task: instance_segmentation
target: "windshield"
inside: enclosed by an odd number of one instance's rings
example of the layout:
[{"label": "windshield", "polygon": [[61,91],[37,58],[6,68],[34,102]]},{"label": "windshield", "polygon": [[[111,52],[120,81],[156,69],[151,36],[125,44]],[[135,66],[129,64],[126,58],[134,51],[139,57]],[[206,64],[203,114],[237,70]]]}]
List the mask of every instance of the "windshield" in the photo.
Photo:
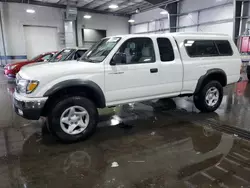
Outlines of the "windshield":
[{"label": "windshield", "polygon": [[98,43],[92,47],[89,51],[84,54],[81,59],[82,61],[93,62],[102,62],[108,55],[115,46],[119,41],[122,38],[118,37],[110,37],[112,38],[107,38],[103,39]]},{"label": "windshield", "polygon": [[36,61],[39,57],[40,59],[41,54],[40,54],[36,56],[29,60],[32,61]]},{"label": "windshield", "polygon": [[62,61],[66,60],[66,59],[69,55],[75,51],[74,49],[65,49],[61,51],[53,56],[50,60],[50,62],[55,62]]}]

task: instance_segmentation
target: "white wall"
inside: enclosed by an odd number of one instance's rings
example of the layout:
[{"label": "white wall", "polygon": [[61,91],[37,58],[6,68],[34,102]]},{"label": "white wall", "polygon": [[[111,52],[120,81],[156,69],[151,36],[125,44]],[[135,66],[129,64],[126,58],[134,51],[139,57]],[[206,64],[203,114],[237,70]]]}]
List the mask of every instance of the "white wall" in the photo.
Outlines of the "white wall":
[{"label": "white wall", "polygon": [[[7,41],[6,42],[7,55],[26,55],[24,32],[23,25],[43,26],[52,27],[56,27],[58,32],[58,38],[60,32],[64,32],[63,19],[63,9],[54,8],[50,7],[38,6],[24,4],[16,3],[3,3],[3,10],[5,26],[4,30]],[[32,8],[37,12],[34,14],[30,14],[26,13],[26,8]],[[63,47],[59,43],[58,46]]]},{"label": "white wall", "polygon": [[136,23],[132,24],[131,25],[131,33],[157,33],[168,32],[167,30],[169,27],[169,20],[167,15],[161,15],[160,12],[164,9],[157,8],[152,10],[151,10],[137,14],[132,15],[131,19],[134,19]]},{"label": "white wall", "polygon": [[[180,9],[179,23],[179,27],[178,31],[185,31],[185,32],[189,31],[194,32],[192,31],[207,32],[213,32],[224,33],[233,36],[233,17],[234,13],[233,6],[233,0],[212,0],[208,1],[200,0],[182,0],[179,5]],[[222,4],[224,6],[215,7]],[[205,8],[214,7],[211,9],[207,9]],[[201,10],[205,9],[207,10]],[[228,4],[224,5],[223,4]]]},{"label": "white wall", "polygon": [[182,0],[180,4],[180,12],[182,13],[184,12],[188,12],[201,9],[207,8],[213,6],[220,5],[230,2],[232,2],[232,0]]},{"label": "white wall", "polygon": [[82,36],[81,29],[84,28],[89,29],[93,29],[106,30],[106,32],[107,36],[111,36],[124,34],[128,34],[129,32],[129,27],[128,18],[124,17],[108,15],[101,14],[97,14],[91,13],[92,18],[90,19],[84,19],[83,17],[85,13],[85,12],[80,11],[79,10],[77,19],[78,21],[78,38],[79,46],[84,46],[82,43]]}]

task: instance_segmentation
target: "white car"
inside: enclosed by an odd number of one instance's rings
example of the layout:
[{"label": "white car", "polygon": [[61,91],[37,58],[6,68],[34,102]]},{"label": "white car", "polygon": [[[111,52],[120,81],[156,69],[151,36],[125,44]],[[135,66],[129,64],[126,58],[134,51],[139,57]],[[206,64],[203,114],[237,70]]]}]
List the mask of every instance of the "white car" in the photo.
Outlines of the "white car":
[{"label": "white car", "polygon": [[197,108],[203,112],[211,112],[216,110],[220,106],[223,96],[223,87],[238,81],[240,76],[241,59],[236,46],[230,37],[222,34],[200,33],[169,33],[171,34],[135,35],[127,35],[104,38],[94,46],[78,61],[68,61],[57,63],[45,63],[22,68],[17,77],[17,86],[14,95],[14,106],[17,113],[27,119],[37,120],[42,116],[47,117],[50,129],[57,137],[66,142],[71,142],[86,138],[93,133],[98,122],[98,113],[97,108],[103,108],[126,103],[181,96],[194,96],[194,102]]}]

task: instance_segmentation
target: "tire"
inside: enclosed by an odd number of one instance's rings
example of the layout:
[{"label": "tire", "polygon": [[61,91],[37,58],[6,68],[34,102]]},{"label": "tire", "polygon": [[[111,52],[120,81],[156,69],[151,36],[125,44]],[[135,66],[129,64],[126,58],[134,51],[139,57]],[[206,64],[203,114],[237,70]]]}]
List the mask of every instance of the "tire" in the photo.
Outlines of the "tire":
[{"label": "tire", "polygon": [[250,74],[247,74],[247,77],[250,82]]},{"label": "tire", "polygon": [[[198,93],[194,95],[194,103],[197,109],[198,109],[202,112],[213,112],[216,110],[217,110],[221,103],[223,96],[223,88],[221,84],[217,81],[211,81],[207,83]],[[208,105],[208,102],[207,104],[206,99],[207,93],[211,90],[209,89],[213,89],[216,90],[213,88],[216,88],[218,92],[218,100],[214,100],[214,101],[212,104]]]},{"label": "tire", "polygon": [[[96,128],[98,121],[98,112],[96,107],[93,102],[88,99],[84,97],[78,96],[73,96],[69,97],[63,98],[56,102],[55,104],[50,111],[49,115],[48,116],[48,123],[49,129],[52,133],[54,135],[61,141],[65,143],[72,143],[77,141],[86,139],[87,138],[93,134]],[[71,134],[66,132],[65,130],[68,125],[68,129],[70,125],[70,123],[62,123],[61,118],[63,118],[65,113],[67,117],[66,116],[67,122],[71,121],[71,120],[67,118],[69,116],[73,117],[73,115],[71,116],[69,110],[67,110],[72,108],[76,108],[85,110],[85,114],[86,112],[88,113],[84,116],[88,116],[89,117],[84,117],[84,121],[82,116],[81,118],[82,122],[87,121],[86,128],[82,128],[78,126],[70,132],[73,134]],[[79,121],[76,118],[74,125],[75,125],[80,121],[80,114],[79,117]],[[81,113],[81,110],[80,112],[77,113]],[[68,112],[68,116],[67,115]]]}]

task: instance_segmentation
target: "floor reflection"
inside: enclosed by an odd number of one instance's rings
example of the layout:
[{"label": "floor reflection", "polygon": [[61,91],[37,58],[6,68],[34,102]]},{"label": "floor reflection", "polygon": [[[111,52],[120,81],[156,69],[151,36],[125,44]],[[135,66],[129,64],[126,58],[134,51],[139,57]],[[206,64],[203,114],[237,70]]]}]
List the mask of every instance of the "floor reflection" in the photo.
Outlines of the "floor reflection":
[{"label": "floor reflection", "polygon": [[100,110],[100,121],[96,134],[86,141],[69,145],[61,144],[51,136],[45,125],[44,119],[37,121],[27,121],[15,115],[11,110],[11,94],[14,87],[14,83],[3,82],[1,86],[0,109],[0,175],[1,188],[17,188],[21,187],[30,188],[44,188],[65,187],[80,188],[84,187],[91,188],[118,188],[186,187],[250,187],[250,142],[250,138],[248,118],[249,110],[250,85],[244,80],[237,84],[226,88],[222,106],[214,113],[205,114],[199,112],[194,106],[192,98],[181,98],[150,101],[139,103],[133,103]]}]

